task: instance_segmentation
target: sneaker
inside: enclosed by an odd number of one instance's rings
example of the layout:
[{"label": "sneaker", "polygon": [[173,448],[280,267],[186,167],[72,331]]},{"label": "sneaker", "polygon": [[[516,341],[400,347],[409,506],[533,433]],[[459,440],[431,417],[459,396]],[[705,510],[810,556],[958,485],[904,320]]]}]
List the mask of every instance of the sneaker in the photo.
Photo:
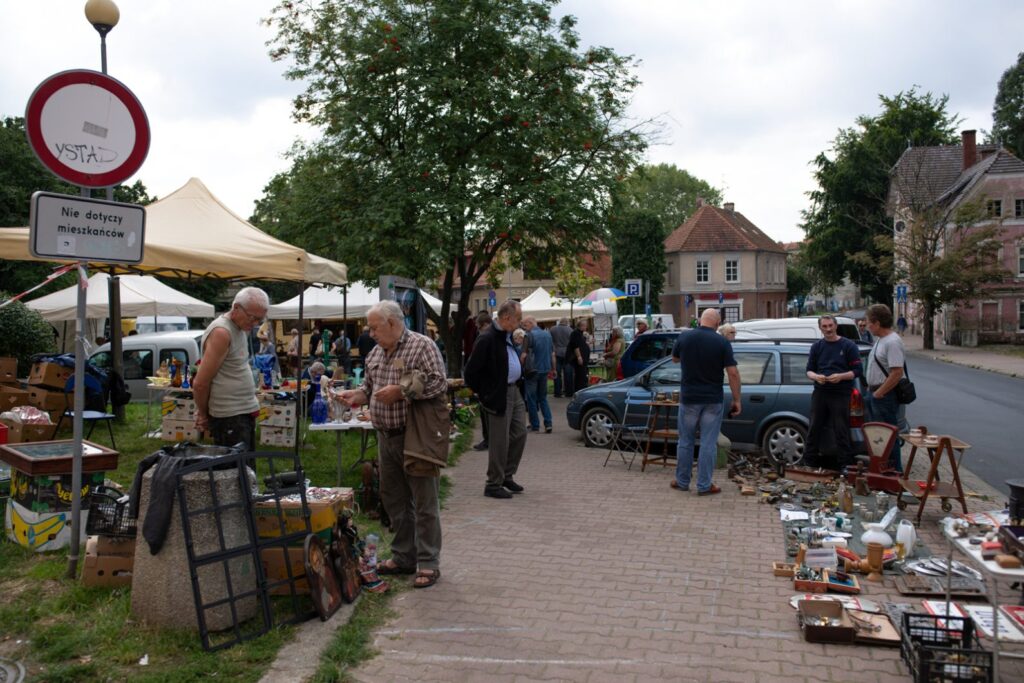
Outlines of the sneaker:
[{"label": "sneaker", "polygon": [[539,432],[539,427],[531,426],[529,426],[528,429],[529,432],[535,432],[533,433]]},{"label": "sneaker", "polygon": [[507,499],[512,498],[512,494],[503,487],[498,487],[486,486],[484,492],[484,496],[500,499]]},{"label": "sneaker", "polygon": [[489,449],[488,441],[484,440],[474,445],[473,448],[476,451],[485,451]]},{"label": "sneaker", "polygon": [[503,483],[503,488],[514,493],[521,493],[524,491],[524,487],[520,485],[511,479],[506,479]]},{"label": "sneaker", "polygon": [[552,426],[546,426],[544,430],[545,433],[548,434],[552,433],[553,429],[552,430]]}]

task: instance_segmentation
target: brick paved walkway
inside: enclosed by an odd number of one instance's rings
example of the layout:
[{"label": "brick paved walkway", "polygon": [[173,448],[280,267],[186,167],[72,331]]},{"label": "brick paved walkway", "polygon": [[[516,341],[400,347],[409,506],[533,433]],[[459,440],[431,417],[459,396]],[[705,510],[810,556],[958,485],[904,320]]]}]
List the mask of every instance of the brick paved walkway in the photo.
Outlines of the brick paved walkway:
[{"label": "brick paved walkway", "polygon": [[[908,680],[897,649],[810,644],[803,641],[790,605],[791,581],[770,575],[771,561],[782,559],[778,512],[750,497],[742,497],[721,471],[715,473],[724,494],[703,498],[669,489],[669,470],[629,471],[617,460],[602,468],[605,452],[583,447],[564,423],[564,401],[556,401],[554,435],[532,434],[518,479],[528,491],[508,501],[482,497],[486,455],[469,451],[451,474],[455,484],[443,515],[444,539],[441,581],[432,589],[403,592],[393,603],[400,616],[377,632],[374,644],[380,654],[353,673],[360,681],[644,681],[885,681]],[[890,579],[884,588],[868,586],[864,597],[899,600]],[[924,514],[926,527],[942,516],[937,504]]]}]

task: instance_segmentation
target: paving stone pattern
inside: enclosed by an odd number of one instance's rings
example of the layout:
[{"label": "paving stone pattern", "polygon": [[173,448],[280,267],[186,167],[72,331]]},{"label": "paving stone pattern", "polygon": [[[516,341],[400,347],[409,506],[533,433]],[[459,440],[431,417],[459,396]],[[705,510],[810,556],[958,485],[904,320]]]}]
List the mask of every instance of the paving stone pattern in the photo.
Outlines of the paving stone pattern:
[{"label": "paving stone pattern", "polygon": [[[584,448],[564,423],[564,400],[554,400],[555,434],[531,434],[518,479],[527,491],[507,501],[483,497],[487,455],[470,451],[450,474],[455,484],[443,514],[442,579],[433,589],[403,592],[393,603],[400,616],[374,634],[378,655],[352,674],[359,681],[647,681],[906,681],[909,676],[897,649],[805,643],[788,600],[794,593],[790,580],[771,576],[771,562],[782,559],[778,512],[752,497],[742,497],[721,470],[714,476],[725,492],[706,498],[670,489],[671,470],[658,467],[643,473],[614,459],[604,468],[605,451]],[[941,542],[932,528],[943,515],[937,503],[925,510],[925,539],[934,547]],[[869,585],[864,595],[873,599],[900,599],[889,577],[884,587]],[[1005,666],[1003,680],[1022,680],[1024,669]],[[967,487],[981,490],[985,484],[968,476]],[[972,509],[990,509],[993,503],[971,502]]]}]

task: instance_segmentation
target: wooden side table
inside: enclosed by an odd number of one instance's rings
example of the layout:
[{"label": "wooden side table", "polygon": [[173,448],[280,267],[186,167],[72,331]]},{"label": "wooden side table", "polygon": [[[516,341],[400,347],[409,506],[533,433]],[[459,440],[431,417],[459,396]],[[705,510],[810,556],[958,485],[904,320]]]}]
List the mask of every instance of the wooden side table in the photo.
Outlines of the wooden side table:
[{"label": "wooden side table", "polygon": [[[668,467],[668,461],[676,458],[675,453],[668,448],[668,444],[672,440],[678,441],[678,429],[673,428],[670,423],[671,409],[678,406],[678,402],[668,401],[652,401],[647,404],[651,409],[648,425],[647,441],[642,462],[641,471],[645,472],[646,464],[660,462],[664,467]],[[649,455],[652,443],[658,439],[662,440],[664,452],[659,456],[653,457]]]},{"label": "wooden side table", "polygon": [[[906,502],[901,499],[904,493],[910,494],[919,500],[919,506],[916,524],[920,525],[925,504],[930,496],[938,496],[942,501],[942,510],[949,513],[952,509],[950,498],[959,501],[965,515],[968,511],[959,475],[959,465],[965,451],[972,446],[950,435],[939,435],[936,442],[927,441],[925,436],[913,436],[903,433],[902,438],[913,446],[900,481],[903,491],[897,494],[897,506],[902,510],[906,508]],[[922,482],[909,479],[915,457],[919,448],[926,449],[930,459],[930,465],[926,480]],[[937,481],[938,467],[944,453],[947,455],[952,477],[952,482]]]}]

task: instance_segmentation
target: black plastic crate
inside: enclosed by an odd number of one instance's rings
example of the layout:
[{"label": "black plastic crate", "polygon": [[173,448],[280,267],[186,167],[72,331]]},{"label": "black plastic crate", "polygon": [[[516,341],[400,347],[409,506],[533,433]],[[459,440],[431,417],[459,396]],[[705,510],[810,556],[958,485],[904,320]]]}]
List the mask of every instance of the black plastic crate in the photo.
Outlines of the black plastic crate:
[{"label": "black plastic crate", "polygon": [[135,538],[137,534],[137,519],[128,515],[129,501],[125,496],[123,502],[109,494],[103,493],[96,493],[90,496],[89,509],[85,532],[89,535],[97,535],[118,538]]},{"label": "black plastic crate", "polygon": [[991,652],[983,650],[977,637],[973,621],[970,617],[938,616],[929,614],[903,613],[901,653],[916,683],[991,683],[993,679],[993,661]]}]

